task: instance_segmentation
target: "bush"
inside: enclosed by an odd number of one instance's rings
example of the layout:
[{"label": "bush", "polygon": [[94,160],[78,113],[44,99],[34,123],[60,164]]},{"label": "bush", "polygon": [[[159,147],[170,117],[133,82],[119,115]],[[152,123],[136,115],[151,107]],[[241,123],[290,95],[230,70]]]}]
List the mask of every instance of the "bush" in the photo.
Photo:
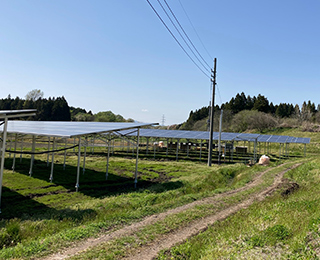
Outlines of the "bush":
[{"label": "bush", "polygon": [[276,127],[278,124],[276,118],[269,114],[262,112],[254,110],[244,110],[235,115],[232,121],[232,125],[231,127],[233,131],[238,132],[242,132],[247,130],[251,130],[255,129],[261,132],[266,129],[270,129]]}]

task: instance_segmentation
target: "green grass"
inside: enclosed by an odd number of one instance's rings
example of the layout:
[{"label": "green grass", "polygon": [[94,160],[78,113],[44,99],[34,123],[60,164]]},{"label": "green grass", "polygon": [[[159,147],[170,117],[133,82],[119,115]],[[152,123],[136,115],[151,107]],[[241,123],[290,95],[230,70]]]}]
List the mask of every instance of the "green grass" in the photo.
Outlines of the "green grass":
[{"label": "green grass", "polygon": [[[112,157],[110,161],[108,181],[105,180],[106,157],[97,155],[89,155],[86,161],[86,172],[80,176],[80,191],[75,193],[76,171],[77,157],[71,153],[68,155],[66,171],[62,168],[63,156],[55,156],[54,177],[53,183],[49,183],[50,169],[46,164],[46,156],[37,155],[32,176],[28,175],[30,164],[28,157],[16,162],[16,171],[5,170],[3,182],[2,211],[0,225],[0,258],[3,259],[32,257],[50,253],[61,247],[67,246],[75,241],[94,236],[106,230],[112,230],[141,219],[146,216],[180,206],[198,199],[241,186],[251,180],[255,174],[263,169],[259,167],[248,168],[241,164],[208,167],[203,163],[187,162],[153,161],[139,160],[139,179],[138,188],[134,190],[133,179],[136,160]],[[12,159],[6,158],[6,168],[11,168]]]},{"label": "green grass", "polygon": [[[216,199],[214,203],[199,205],[177,213],[169,215],[164,220],[159,220],[155,223],[146,226],[137,231],[133,234],[129,234],[121,238],[101,244],[96,247],[77,256],[72,257],[73,260],[80,259],[121,259],[121,257],[129,255],[139,248],[140,246],[148,244],[164,235],[168,234],[184,227],[194,221],[196,221],[222,210],[248,198],[253,194],[262,189],[272,184],[275,175],[286,168],[284,167],[280,167],[271,171],[264,177],[264,181],[256,187],[235,194],[222,199]],[[281,232],[277,233],[278,229],[269,231],[271,237],[274,231],[277,237]],[[232,171],[228,173],[232,175]]]},{"label": "green grass", "polygon": [[256,203],[248,208],[238,212],[224,221],[219,222],[208,228],[208,230],[180,245],[175,247],[168,251],[161,253],[158,259],[319,259],[315,251],[320,245],[320,196],[319,192],[320,186],[320,176],[319,171],[320,163],[320,159],[314,159],[295,170],[291,171],[285,176],[300,185],[299,189],[286,197],[281,196],[280,192],[268,198],[262,203]]},{"label": "green grass", "polygon": [[[200,161],[196,152],[190,160],[182,153],[178,163],[174,154],[171,161],[163,153],[154,159],[150,150],[150,158],[141,154],[138,170],[138,188],[133,188],[135,161],[131,151],[124,157],[116,153],[110,159],[108,180],[105,179],[106,163],[106,155],[104,149],[95,149],[95,154],[87,151],[86,170],[83,175],[81,168],[79,192],[75,192],[77,157],[75,152],[68,152],[66,169],[63,170],[63,153],[55,156],[53,183],[49,181],[50,169],[47,165],[47,155],[36,155],[33,174],[29,177],[30,156],[24,156],[22,163],[17,156],[15,172],[11,170],[12,158],[6,158],[3,182],[2,209],[0,224],[0,259],[25,259],[39,257],[56,251],[77,241],[115,230],[153,214],[158,213],[207,197],[240,187],[251,181],[257,174],[267,168],[255,166],[249,168],[243,164],[228,164],[228,160],[220,166],[207,167],[205,163]],[[198,207],[170,216],[154,225],[146,227],[133,236],[127,236],[100,247],[80,257],[109,259],[114,259],[128,253],[128,249],[135,250],[140,246],[189,223],[247,198],[253,193],[271,184],[275,175],[286,167],[270,171],[264,178],[264,183],[257,187],[230,197],[215,205]],[[292,227],[279,222],[272,222],[265,229],[259,229],[259,232],[249,231],[253,224],[247,226],[248,233],[244,239],[230,238],[252,249],[278,246],[277,241],[281,238],[281,243],[285,243],[297,235]],[[317,175],[318,162],[316,160],[301,167],[309,174],[300,176],[296,172],[288,172],[288,178],[297,179],[299,185],[309,185],[310,179]],[[300,156],[303,149],[297,147],[297,156],[291,154],[289,158],[282,158],[282,162],[288,161],[292,164],[297,161],[306,160]],[[179,252],[185,253],[184,244],[169,253],[163,253],[162,257],[169,255],[179,258]],[[188,245],[191,251],[201,250],[201,256],[209,258],[214,255],[206,251],[207,245],[200,249],[195,245],[195,249]],[[280,162],[277,157],[277,146],[270,166],[278,166]],[[275,220],[274,213],[266,213],[264,217],[269,221]],[[250,212],[239,218],[239,222],[246,222]],[[313,218],[310,223],[318,223],[320,216]],[[296,203],[297,210],[307,205]],[[223,223],[227,223],[231,218],[218,224],[224,229]],[[210,242],[215,240],[209,235],[205,235]],[[318,236],[314,228],[312,235]],[[310,203],[311,207],[318,205]],[[111,250],[112,254],[105,254]],[[185,254],[193,255],[189,251]],[[318,181],[316,176],[314,183]],[[272,201],[273,197],[266,202]],[[259,208],[260,204],[254,206]]]}]

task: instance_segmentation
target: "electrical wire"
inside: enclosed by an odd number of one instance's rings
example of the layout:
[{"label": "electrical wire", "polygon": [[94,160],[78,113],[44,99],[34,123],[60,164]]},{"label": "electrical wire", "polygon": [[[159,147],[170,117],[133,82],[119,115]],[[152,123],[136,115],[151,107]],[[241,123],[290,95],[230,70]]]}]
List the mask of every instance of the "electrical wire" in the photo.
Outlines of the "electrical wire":
[{"label": "electrical wire", "polygon": [[[178,33],[182,39],[194,56],[202,66],[204,69],[205,70],[210,73],[210,67],[209,65],[209,69],[205,67],[205,66],[200,60],[196,54],[194,52],[181,33],[173,21],[170,16],[161,3],[160,0],[157,0],[157,1],[168,18]],[[169,7],[168,7],[169,9],[171,8]]]},{"label": "electrical wire", "polygon": [[192,58],[183,47],[176,37],[174,35],[172,32],[161,17],[150,2],[149,0],[145,0],[147,1],[149,5],[160,20],[165,27],[169,32],[174,39],[180,47],[185,53],[189,58],[196,66],[206,77],[210,79],[210,76],[203,71],[199,66]]},{"label": "electrical wire", "polygon": [[182,4],[180,0],[178,0],[182,8],[190,23],[197,36],[203,47],[207,53],[209,57],[213,60],[212,56],[210,54],[203,43],[193,24]]},{"label": "electrical wire", "polygon": [[216,84],[219,97],[220,101],[220,104],[222,104],[222,101],[219,88],[218,84]]},{"label": "electrical wire", "polygon": [[[210,65],[206,62],[195,46],[191,40],[188,36],[187,34],[180,23],[172,10],[166,0],[164,0],[165,3],[172,15],[185,35],[193,47],[194,49],[200,57],[204,63],[208,66],[209,70],[211,69]],[[200,63],[204,66],[197,57],[194,53],[189,46],[188,46],[192,52],[196,57]],[[182,35],[179,32],[180,36]],[[171,20],[170,17],[169,19]],[[186,44],[188,45],[187,42]],[[159,0],[158,1],[159,3]]]}]

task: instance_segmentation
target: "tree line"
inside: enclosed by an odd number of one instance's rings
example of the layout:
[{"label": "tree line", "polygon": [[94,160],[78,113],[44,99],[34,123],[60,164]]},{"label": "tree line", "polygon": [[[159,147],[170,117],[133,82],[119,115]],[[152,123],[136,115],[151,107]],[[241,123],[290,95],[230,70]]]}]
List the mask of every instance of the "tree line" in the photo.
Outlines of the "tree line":
[{"label": "tree line", "polygon": [[[288,122],[285,124],[295,125],[300,124],[303,122],[316,123],[320,123],[320,105],[316,108],[315,104],[310,101],[304,102],[301,107],[298,104],[282,103],[275,105],[264,96],[260,94],[256,97],[246,96],[243,91],[240,95],[239,93],[228,102],[221,104],[221,106],[215,105],[214,110],[220,115],[219,111],[224,110],[224,120],[225,130],[234,131],[244,131],[252,128],[261,131],[264,129],[273,127],[280,124],[284,125],[284,122]],[[193,130],[207,130],[209,122],[210,107],[208,106],[190,112],[187,121],[177,127],[178,129]],[[215,116],[215,121],[218,120],[218,116]],[[217,122],[215,124],[217,127]]]},{"label": "tree line", "polygon": [[68,103],[64,96],[60,97],[55,97],[43,98],[43,93],[39,90],[31,90],[24,99],[17,97],[12,99],[10,94],[7,98],[0,99],[0,110],[10,110],[33,109],[37,109],[37,112],[35,116],[27,118],[21,118],[21,120],[51,121],[87,121],[110,122],[133,122],[133,119],[125,119],[123,116],[114,114],[112,111],[105,111],[95,114],[82,108],[76,108],[68,105]]}]

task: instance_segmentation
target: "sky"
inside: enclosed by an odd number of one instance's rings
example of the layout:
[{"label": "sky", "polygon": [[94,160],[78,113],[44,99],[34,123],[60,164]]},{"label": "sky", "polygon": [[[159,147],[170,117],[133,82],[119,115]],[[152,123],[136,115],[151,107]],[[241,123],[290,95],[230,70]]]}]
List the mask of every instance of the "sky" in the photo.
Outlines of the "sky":
[{"label": "sky", "polygon": [[[208,65],[202,66],[185,44],[156,0],[149,1],[172,32],[181,45],[202,71],[196,66],[177,43],[150,6],[147,0],[134,1],[128,0],[0,0],[0,98],[5,98],[10,94],[12,98],[18,97],[23,98],[30,90],[39,89],[44,92],[44,98],[65,96],[69,106],[80,107],[92,112],[109,111],[140,122],[157,123],[168,125],[182,123],[188,118],[190,111],[209,105],[211,98],[210,68],[213,68],[213,59],[217,57],[217,64],[215,104],[221,105],[242,92],[251,96],[264,95],[273,104],[286,103],[302,105],[304,101],[310,100],[319,105],[320,69],[320,0],[245,0],[241,1],[235,0],[166,0],[168,4],[195,47]],[[159,0],[165,8],[164,0]]]}]

